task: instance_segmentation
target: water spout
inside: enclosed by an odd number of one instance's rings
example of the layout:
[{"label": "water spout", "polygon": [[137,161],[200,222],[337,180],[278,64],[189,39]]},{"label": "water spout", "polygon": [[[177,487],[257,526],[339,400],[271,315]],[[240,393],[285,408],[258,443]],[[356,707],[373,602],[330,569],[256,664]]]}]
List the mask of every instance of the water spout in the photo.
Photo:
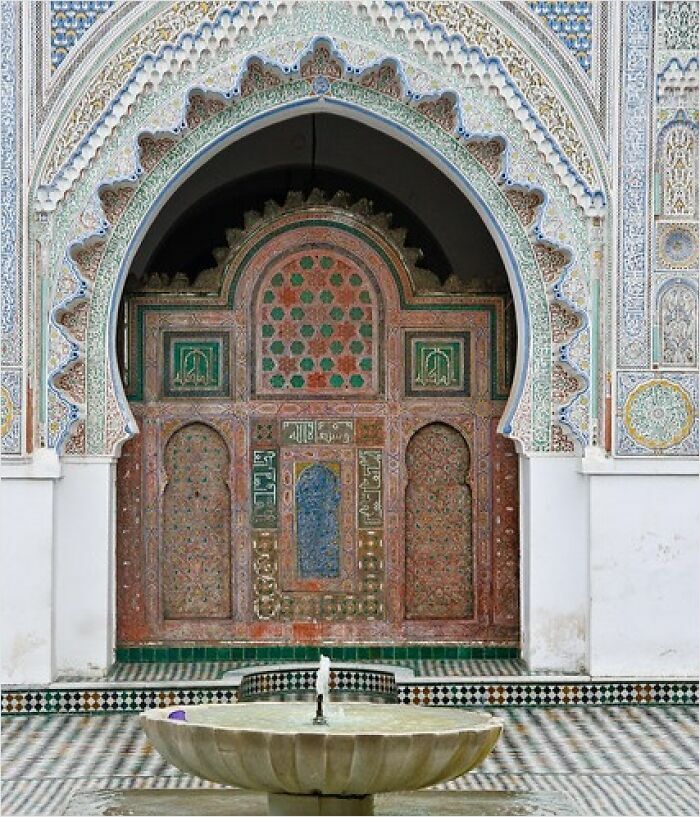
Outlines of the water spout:
[{"label": "water spout", "polygon": [[321,655],[319,668],[317,672],[316,686],[317,698],[317,705],[316,714],[312,721],[314,725],[326,725],[328,720],[324,717],[323,708],[324,699],[328,699],[329,691],[330,660],[327,656]]}]

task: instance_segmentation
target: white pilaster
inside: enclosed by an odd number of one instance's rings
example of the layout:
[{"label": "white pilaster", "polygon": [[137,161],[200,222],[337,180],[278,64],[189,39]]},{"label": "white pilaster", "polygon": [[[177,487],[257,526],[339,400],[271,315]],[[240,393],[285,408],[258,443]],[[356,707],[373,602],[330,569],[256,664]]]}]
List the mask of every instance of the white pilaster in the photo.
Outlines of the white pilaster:
[{"label": "white pilaster", "polygon": [[56,492],[56,553],[54,598],[56,612],[55,657],[57,672],[102,675],[113,662],[115,618],[115,562],[114,553],[115,531],[114,507],[115,491],[115,460],[110,457],[66,457],[62,459],[63,475]]},{"label": "white pilaster", "polygon": [[531,669],[581,672],[587,668],[587,641],[589,597],[588,578],[587,480],[577,471],[577,459],[568,457],[521,455],[520,460],[521,502],[521,633],[523,658]]},{"label": "white pilaster", "polygon": [[0,601],[2,682],[6,684],[41,684],[53,681],[54,667],[52,586],[54,561],[53,545],[55,485],[60,476],[60,464],[53,450],[39,449],[31,458],[3,461],[0,485]]}]

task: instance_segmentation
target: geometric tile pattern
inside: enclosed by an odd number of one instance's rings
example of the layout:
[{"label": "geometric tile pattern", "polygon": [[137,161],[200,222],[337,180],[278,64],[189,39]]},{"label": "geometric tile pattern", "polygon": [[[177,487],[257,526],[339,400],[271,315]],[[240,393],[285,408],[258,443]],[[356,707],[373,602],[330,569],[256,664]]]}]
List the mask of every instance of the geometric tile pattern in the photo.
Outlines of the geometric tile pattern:
[{"label": "geometric tile pattern", "polygon": [[[444,676],[423,677],[397,682],[398,703],[428,706],[530,707],[628,705],[632,706],[691,705],[698,703],[698,682],[684,681],[639,680],[634,682],[575,680],[484,676],[482,680],[454,676],[447,680]],[[103,683],[54,684],[47,688],[30,689],[7,687],[2,691],[2,715],[49,714],[100,714],[143,711],[150,708],[179,705],[230,703],[237,701],[237,689],[228,681],[203,681],[197,684],[191,682]],[[314,673],[302,667],[276,671],[277,684],[283,688],[303,690],[313,682]],[[362,690],[364,682],[361,678],[356,687]]]},{"label": "geometric tile pattern", "polygon": [[[239,701],[274,700],[316,700],[317,667],[293,672],[280,670],[276,671],[265,671],[262,667],[259,672],[254,672],[244,676],[239,687]],[[383,703],[398,703],[398,696],[394,673],[362,668],[350,668],[344,669],[337,667],[330,672],[329,685],[330,694],[344,701],[359,700]]]},{"label": "geometric tile pattern", "polygon": [[20,83],[22,61],[20,37],[20,22],[22,15],[22,4],[3,2],[0,11],[0,118],[3,124],[0,130],[0,169],[2,193],[2,205],[0,211],[0,357],[2,364],[0,387],[0,453],[4,455],[22,453],[22,428],[24,421],[23,390],[23,341],[24,305],[21,266],[22,240],[20,202],[21,155],[22,133],[20,121],[21,100]]},{"label": "geometric tile pattern", "polygon": [[647,301],[649,262],[650,222],[648,196],[651,176],[650,149],[650,109],[652,98],[652,83],[650,67],[653,53],[653,5],[645,2],[627,2],[623,8],[624,38],[620,151],[624,161],[621,172],[620,267],[618,290],[617,358],[619,366],[636,367],[648,365],[649,319]]},{"label": "geometric tile pattern", "polygon": [[[698,785],[698,712],[693,706],[647,708],[623,707],[540,708],[495,708],[492,713],[505,720],[503,733],[490,756],[472,773],[434,788],[444,790],[556,791],[571,796],[580,813],[598,815],[697,814]],[[3,814],[63,814],[72,795],[80,791],[141,788],[162,789],[220,788],[219,786],[182,773],[153,751],[134,714],[92,718],[63,715],[45,715],[2,719],[3,783]]]},{"label": "geometric tile pattern", "polygon": [[275,265],[263,284],[256,314],[260,315],[257,355],[262,371],[258,372],[258,393],[272,394],[291,387],[293,393],[327,394],[335,396],[348,391],[356,395],[376,393],[376,343],[378,311],[374,289],[361,268],[356,263],[329,249],[322,253],[304,253],[294,260],[284,259],[283,265]]},{"label": "geometric tile pattern", "polygon": [[442,333],[438,336],[433,336],[429,333],[406,332],[405,366],[406,378],[406,396],[422,396],[469,395],[469,333]]},{"label": "geometric tile pattern", "polygon": [[616,451],[619,456],[637,455],[696,456],[698,452],[698,392],[697,375],[656,371],[652,372],[619,372],[617,386]]},{"label": "geometric tile pattern", "polygon": [[19,454],[21,450],[22,402],[22,371],[18,369],[10,369],[4,368],[0,374],[0,424],[1,450],[2,454]]},{"label": "geometric tile pattern", "polygon": [[51,62],[52,70],[58,68],[69,52],[100,16],[114,4],[114,0],[51,0],[50,4],[51,18]]},{"label": "geometric tile pattern", "polygon": [[591,64],[592,38],[592,3],[575,0],[568,0],[564,2],[545,2],[538,0],[529,4],[531,10],[536,13],[557,36],[562,43],[569,49],[585,72],[590,74]]},{"label": "geometric tile pattern", "polygon": [[[517,636],[517,529],[502,535],[489,520],[503,472],[515,479],[516,460],[492,445],[504,403],[493,395],[492,371],[505,367],[503,298],[423,290],[404,253],[402,234],[360,208],[354,211],[344,196],[306,198],[290,193],[284,207],[268,205],[262,215],[248,214],[245,229],[227,232],[228,246],[218,258],[218,283],[204,303],[199,294],[146,285],[129,293],[129,380],[144,386],[132,393],[131,407],[141,431],[142,502],[119,505],[118,562],[144,562],[142,575],[119,587],[117,611],[125,643],[258,640],[308,642],[427,640],[435,635],[452,640],[513,644]],[[426,424],[437,433],[424,445],[410,494],[400,482],[409,447],[427,435]],[[403,369],[414,372],[409,381],[419,399],[404,403]],[[486,520],[475,531],[465,518],[472,506]],[[406,509],[411,515],[410,544],[397,520]],[[230,383],[223,364],[231,357],[230,401],[218,389]],[[139,529],[145,555],[133,554],[134,531]],[[167,365],[165,395],[160,386],[160,363]],[[130,606],[135,591],[142,600],[142,611]],[[203,500],[215,492],[211,514]],[[120,485],[129,469],[117,468]],[[498,570],[498,588],[487,578]],[[408,547],[410,566],[402,570]],[[414,596],[405,607],[408,586]],[[414,363],[403,361],[406,348]]]},{"label": "geometric tile pattern", "polygon": [[164,389],[164,397],[228,397],[228,336],[207,333],[175,332],[165,332],[164,369],[165,376]]},{"label": "geometric tile pattern", "polygon": [[[175,140],[178,144],[162,158],[158,166],[158,172],[153,171],[144,175],[126,210],[119,221],[121,231],[126,235],[129,228],[138,222],[143,196],[148,188],[155,188],[164,183],[177,168],[186,151],[201,139],[205,139],[227,120],[243,116],[251,109],[262,106],[262,99],[257,92],[241,98],[241,105],[233,109],[226,108],[204,123],[188,132],[183,141]],[[532,355],[539,360],[549,358],[547,365],[544,364],[533,373],[532,393],[537,397],[537,418],[522,419],[529,429],[536,423],[532,442],[538,449],[545,450],[549,448],[551,433],[551,412],[547,411],[547,423],[540,407],[549,401],[549,363],[551,363],[551,344],[546,342],[551,334],[546,314],[538,308],[536,317],[532,322]],[[513,242],[518,233],[518,256],[523,256],[522,261],[518,268],[523,271],[523,279],[527,281],[526,290],[536,301],[541,300],[544,304],[546,297],[542,290],[537,263],[528,249],[526,253],[526,244],[529,245],[521,219],[526,217],[526,212],[518,216],[510,199],[502,196],[498,204],[498,209],[503,209],[498,218],[502,215],[508,222],[507,230],[513,230]],[[105,420],[104,409],[116,404],[109,395],[105,400],[105,373],[94,371],[88,376],[89,390],[100,393],[94,414],[88,423],[86,445],[88,450],[96,450],[105,446],[104,436],[98,435],[97,427]],[[379,96],[383,96],[380,105],[391,109],[391,115],[398,114],[394,107],[401,107],[404,120],[403,103],[373,88],[360,87],[343,79],[331,84],[335,87],[334,93],[342,94],[349,101],[352,96],[357,101],[352,103],[367,106],[373,105],[375,101],[379,104]],[[454,135],[445,131],[441,122],[456,120],[456,116],[453,111],[448,110],[440,120],[436,120],[437,112],[429,101],[423,100],[429,106],[415,112],[416,117],[420,116],[420,132],[427,127],[432,131],[431,139],[443,142],[442,135],[454,141]],[[116,241],[111,241],[109,250],[100,261],[100,267],[92,297],[93,308],[98,303],[100,309],[106,306],[103,296],[102,287],[112,274],[115,255],[119,254]],[[572,303],[579,303],[584,271],[572,268],[567,278],[567,291]],[[583,361],[586,356],[581,350],[588,344],[588,335],[586,327],[582,325],[583,332],[578,335],[579,360]],[[459,162],[466,170],[472,163],[466,158],[470,154],[468,148],[464,146],[464,156],[460,145],[459,154]],[[277,77],[279,88],[275,86],[275,94],[287,93],[287,103],[291,103],[289,85],[280,83]],[[130,174],[126,166],[132,158],[120,155],[119,160],[123,159],[125,177]],[[587,424],[583,416],[576,419],[576,427]],[[60,428],[63,422],[56,411],[56,429]],[[580,224],[574,216],[570,223],[578,228]],[[96,175],[103,171],[96,164],[94,170]],[[538,290],[533,286],[536,277],[539,286]],[[435,123],[443,132],[435,131]],[[584,410],[585,406],[581,403],[583,415],[587,416]],[[490,200],[487,207],[491,208],[492,203]],[[130,126],[137,126],[135,120]],[[333,8],[341,8],[336,3]],[[486,185],[486,176],[482,180]],[[546,358],[540,357],[546,352]],[[111,436],[106,442],[111,443]],[[570,360],[574,363],[574,355]],[[267,93],[269,89],[260,93]],[[370,79],[369,74],[365,79]]]}]

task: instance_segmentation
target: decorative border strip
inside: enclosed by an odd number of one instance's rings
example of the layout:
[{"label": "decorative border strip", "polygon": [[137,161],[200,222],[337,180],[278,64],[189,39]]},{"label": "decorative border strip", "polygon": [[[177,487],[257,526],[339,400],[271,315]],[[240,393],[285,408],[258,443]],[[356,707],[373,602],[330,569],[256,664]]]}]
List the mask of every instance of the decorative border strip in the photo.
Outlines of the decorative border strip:
[{"label": "decorative border strip", "polygon": [[[465,682],[437,679],[421,679],[397,685],[399,703],[430,706],[524,707],[630,705],[638,706],[667,705],[698,705],[698,681],[675,682],[658,680],[562,682],[545,682],[509,681],[499,678]],[[202,686],[176,687],[166,685],[144,688],[113,685],[108,688],[85,687],[73,688],[4,689],[2,693],[1,715],[57,714],[107,714],[123,712],[140,712],[148,709],[180,705],[236,703],[238,690],[233,686]]]},{"label": "decorative border strip", "polygon": [[[261,667],[259,671],[248,672],[241,678],[238,695],[239,701],[249,701],[298,698],[303,700],[310,693],[315,701],[317,673],[316,667],[291,671],[282,669],[270,670]],[[377,702],[398,703],[398,690],[394,672],[361,667],[337,667],[330,669],[329,692],[343,692],[345,700],[372,700]]]},{"label": "decorative border strip", "polygon": [[438,645],[413,643],[398,646],[382,644],[307,645],[253,644],[229,646],[190,645],[184,646],[151,645],[137,646],[121,646],[116,648],[116,661],[120,663],[144,662],[149,663],[198,661],[261,661],[280,662],[292,660],[318,661],[322,652],[334,661],[379,660],[439,660],[516,659],[520,657],[520,648],[512,646],[489,645],[442,644]]},{"label": "decorative border strip", "polygon": [[650,150],[650,130],[653,87],[652,67],[653,63],[654,8],[652,3],[631,1],[624,4],[624,62],[622,67],[621,154],[624,159],[620,168],[620,181],[622,212],[619,248],[620,277],[618,287],[618,315],[617,363],[622,367],[647,366],[650,346],[649,318],[647,301],[649,278],[650,232],[648,192],[650,188],[651,161]]},{"label": "decorative border strip", "polygon": [[[255,29],[266,8],[257,0],[250,0],[245,3],[221,7],[214,21],[205,19],[194,32],[181,32],[174,43],[163,43],[155,54],[142,54],[129,76],[79,142],[39,189],[38,194],[42,207],[52,209],[66,194],[97,154],[104,141],[119,124],[124,111],[143,95],[144,88],[151,85],[157,93],[167,70],[180,73],[182,63],[198,51],[201,41],[207,36],[215,40],[225,33],[235,40],[238,36],[237,28],[244,8],[248,11],[248,20]],[[412,11],[400,0],[390,0],[384,4],[384,14],[404,19],[414,25],[418,18],[422,28],[450,43],[451,51],[457,44],[462,61],[476,61],[481,71],[493,77],[491,87],[496,88],[518,116],[525,115],[530,129],[544,137],[540,149],[546,157],[546,161],[582,206],[602,210],[606,204],[605,193],[595,187],[593,166],[584,148],[586,162],[581,166],[571,157],[543,122],[541,117],[511,77],[500,60],[488,57],[480,48],[467,44],[461,34],[448,33],[444,25],[432,22],[420,11]]]}]

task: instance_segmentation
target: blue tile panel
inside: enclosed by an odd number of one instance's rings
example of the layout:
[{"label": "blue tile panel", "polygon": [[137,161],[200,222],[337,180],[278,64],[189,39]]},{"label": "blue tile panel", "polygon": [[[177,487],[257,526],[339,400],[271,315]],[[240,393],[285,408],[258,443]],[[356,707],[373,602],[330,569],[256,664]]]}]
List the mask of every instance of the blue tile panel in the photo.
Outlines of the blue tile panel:
[{"label": "blue tile panel", "polygon": [[295,490],[299,578],[337,578],[339,574],[339,530],[338,515],[340,500],[339,476],[325,464],[313,464],[303,470],[298,478]]},{"label": "blue tile panel", "polygon": [[580,65],[586,73],[590,73],[591,67],[592,37],[592,2],[546,2],[542,0],[537,0],[528,4],[533,12],[539,16],[573,54]]},{"label": "blue tile panel", "polygon": [[50,4],[51,20],[51,60],[52,70],[56,70],[67,56],[70,51],[102,14],[108,10],[114,4],[114,0],[53,0]]}]

